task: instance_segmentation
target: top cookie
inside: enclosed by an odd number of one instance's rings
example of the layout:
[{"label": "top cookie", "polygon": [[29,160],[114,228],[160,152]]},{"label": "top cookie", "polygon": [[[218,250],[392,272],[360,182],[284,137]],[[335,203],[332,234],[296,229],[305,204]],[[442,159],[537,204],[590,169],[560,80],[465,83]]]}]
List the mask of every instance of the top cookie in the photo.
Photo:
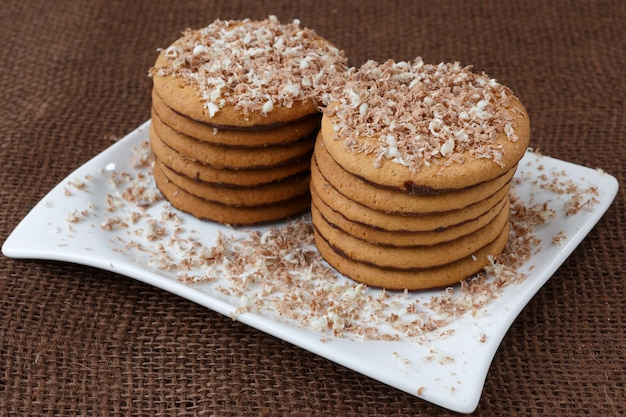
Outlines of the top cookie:
[{"label": "top cookie", "polygon": [[523,106],[510,90],[484,74],[472,73],[470,67],[461,67],[458,63],[426,64],[418,57],[413,63],[388,61],[382,65],[370,60],[360,68],[349,70],[344,89],[335,89],[322,120],[322,136],[328,152],[345,170],[371,183],[394,188],[409,194],[426,194],[468,187],[492,179],[513,168],[523,156],[529,144],[530,128],[527,114]]},{"label": "top cookie", "polygon": [[217,127],[253,127],[258,128],[298,120],[318,111],[333,85],[341,81],[340,76],[346,69],[347,60],[344,53],[310,29],[300,27],[300,22],[296,20],[289,24],[281,24],[274,15],[262,21],[226,21],[218,20],[206,27],[198,30],[187,29],[181,38],[162,51],[148,74],[153,78],[154,90],[170,108],[192,119]]}]

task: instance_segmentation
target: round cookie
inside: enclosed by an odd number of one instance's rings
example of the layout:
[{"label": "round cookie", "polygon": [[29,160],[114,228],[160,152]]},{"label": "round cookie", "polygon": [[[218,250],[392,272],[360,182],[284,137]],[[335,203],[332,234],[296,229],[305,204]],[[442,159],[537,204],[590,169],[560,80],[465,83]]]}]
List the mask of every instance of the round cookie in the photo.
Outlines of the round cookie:
[{"label": "round cookie", "polygon": [[508,211],[509,200],[507,196],[478,218],[452,226],[428,231],[412,232],[392,232],[375,228],[362,223],[351,222],[339,212],[333,209],[323,202],[312,187],[312,209],[317,211],[327,223],[356,238],[374,244],[397,247],[407,246],[411,247],[433,245],[451,241],[475,232],[485,226],[504,210]]},{"label": "round cookie", "polygon": [[300,173],[308,172],[310,165],[310,157],[308,156],[299,161],[295,161],[289,164],[271,168],[261,169],[243,169],[235,170],[212,167],[192,160],[170,148],[163,143],[151,125],[150,130],[150,144],[155,157],[172,170],[193,179],[216,185],[245,186],[257,186],[276,182]]},{"label": "round cookie", "polygon": [[303,138],[286,146],[263,146],[256,148],[248,148],[217,146],[191,137],[176,131],[162,122],[160,118],[153,112],[151,124],[155,132],[166,145],[188,158],[200,163],[209,165],[215,168],[238,169],[261,169],[283,165],[301,159],[311,153],[314,145],[315,135]]},{"label": "round cookie", "polygon": [[266,129],[262,127],[251,127],[246,129],[234,126],[223,126],[219,128],[208,124],[192,120],[170,109],[153,90],[152,97],[152,109],[162,121],[173,129],[196,139],[214,144],[242,148],[281,145],[285,146],[318,132],[320,126],[321,114],[316,114],[304,119],[282,124]]},{"label": "round cookie", "polygon": [[320,253],[327,262],[340,273],[347,277],[372,287],[379,287],[391,290],[421,290],[430,289],[452,285],[478,272],[490,263],[489,257],[498,255],[506,246],[509,236],[509,225],[507,225],[495,241],[479,249],[471,255],[451,263],[437,267],[411,270],[405,270],[378,267],[353,260],[345,256],[339,249],[331,247],[318,231],[314,230],[315,243]]},{"label": "round cookie", "polygon": [[246,187],[238,187],[218,186],[191,179],[185,176],[180,175],[169,169],[158,160],[155,163],[167,179],[180,188],[189,193],[208,201],[234,207],[250,207],[277,204],[303,194],[309,190],[309,175],[304,175],[290,177],[282,181],[260,186]]},{"label": "round cookie", "polygon": [[310,196],[308,192],[289,200],[278,204],[255,207],[235,207],[207,201],[186,192],[167,179],[161,170],[155,164],[154,176],[157,187],[166,199],[177,209],[192,215],[197,218],[235,226],[242,226],[253,225],[282,219],[297,215],[308,209],[310,204]]},{"label": "round cookie", "polygon": [[312,30],[299,27],[300,22],[296,20],[288,24],[281,24],[273,15],[264,20],[215,21],[207,27],[197,30],[189,29],[169,47],[161,51],[149,73],[153,80],[154,90],[171,109],[189,118],[218,128],[222,126],[255,127],[270,127],[306,118],[316,113],[324,98],[345,70],[347,61],[342,52]]},{"label": "round cookie", "polygon": [[321,133],[328,152],[344,170],[369,182],[410,194],[425,194],[436,191],[460,190],[492,180],[514,169],[528,147],[530,136],[529,120],[523,105],[507,88],[486,76],[472,73],[468,67],[463,68],[458,63],[433,65],[426,64],[419,58],[412,63],[387,61],[381,65],[371,61],[351,73],[344,88],[335,90],[322,119]]},{"label": "round cookie", "polygon": [[[253,112],[245,114],[232,105],[225,105],[214,114],[207,107],[199,97],[198,89],[181,78],[153,75],[153,84],[156,92],[171,109],[197,122],[206,124],[213,128],[229,130],[235,127],[246,128],[255,128],[261,130],[271,129],[291,122],[304,120],[318,113],[317,105],[313,101],[297,102],[290,107],[272,105],[272,113]],[[161,53],[157,59],[155,65],[157,67],[166,65],[165,53]]]},{"label": "round cookie", "polygon": [[347,257],[353,260],[385,268],[407,269],[416,268],[428,268],[446,264],[470,255],[478,249],[494,241],[506,226],[509,220],[509,210],[502,210],[489,224],[475,232],[450,241],[434,245],[425,246],[393,247],[370,243],[356,238],[329,224],[319,213],[315,207],[312,207],[312,222],[319,234],[333,247],[338,249]]},{"label": "round cookie", "polygon": [[348,198],[370,208],[388,213],[407,214],[421,214],[437,212],[443,212],[460,209],[476,203],[489,197],[506,185],[514,175],[516,167],[512,168],[495,179],[462,189],[449,192],[442,192],[431,194],[417,195],[399,192],[393,189],[380,187],[364,181],[341,168],[326,150],[325,143],[321,134],[317,138],[314,152],[314,156],[318,169],[326,179],[335,189]]},{"label": "round cookie", "polygon": [[372,209],[347,198],[336,190],[324,177],[319,171],[314,157],[311,164],[311,192],[321,201],[338,212],[350,222],[364,225],[370,228],[387,232],[422,232],[450,228],[463,223],[474,221],[498,204],[508,195],[509,183],[505,184],[502,188],[492,195],[485,199],[460,209],[441,212],[418,214],[394,214]]}]

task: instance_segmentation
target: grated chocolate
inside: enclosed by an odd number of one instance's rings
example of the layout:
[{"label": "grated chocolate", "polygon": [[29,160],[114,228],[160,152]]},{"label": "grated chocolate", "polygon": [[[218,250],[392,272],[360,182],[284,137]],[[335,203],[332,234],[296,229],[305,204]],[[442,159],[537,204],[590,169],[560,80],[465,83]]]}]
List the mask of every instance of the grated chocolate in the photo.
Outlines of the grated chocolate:
[{"label": "grated chocolate", "polygon": [[269,113],[277,106],[291,108],[295,102],[305,103],[311,101],[320,106],[325,102],[330,90],[340,82],[340,77],[347,67],[347,60],[342,51],[320,37],[311,29],[301,27],[297,19],[288,24],[281,24],[274,15],[262,21],[242,20],[217,20],[208,26],[198,30],[186,29],[181,38],[162,51],[167,59],[164,65],[151,67],[148,75],[175,76],[197,87],[205,106],[212,118],[223,106],[231,105],[247,114],[254,112]]},{"label": "grated chocolate", "polygon": [[[507,109],[513,96],[510,90],[485,74],[472,73],[471,66],[462,67],[459,63],[426,64],[419,56],[412,62],[397,62],[389,60],[381,64],[371,60],[357,69],[352,67],[345,75],[346,80],[343,88],[333,90],[325,113],[333,118],[333,124],[338,140],[342,140],[347,148],[355,152],[364,152],[376,156],[374,166],[380,166],[383,160],[389,160],[406,166],[413,170],[433,164],[447,165],[465,162],[462,155],[465,151],[476,158],[488,158],[500,165],[503,151],[495,139],[503,133],[512,142],[518,141],[513,116]],[[376,138],[375,145],[369,144],[361,138]]]}]

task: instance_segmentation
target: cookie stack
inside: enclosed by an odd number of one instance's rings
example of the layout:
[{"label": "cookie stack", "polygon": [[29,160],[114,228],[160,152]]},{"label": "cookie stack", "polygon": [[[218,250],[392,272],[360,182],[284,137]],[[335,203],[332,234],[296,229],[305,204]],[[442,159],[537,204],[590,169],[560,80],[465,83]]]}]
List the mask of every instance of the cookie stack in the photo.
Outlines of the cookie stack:
[{"label": "cookie stack", "polygon": [[509,233],[509,184],[529,142],[529,122],[524,108],[509,90],[483,74],[479,75],[456,64],[426,65],[418,58],[412,63],[387,61],[384,65],[371,61],[350,73],[344,90],[336,92],[322,119],[322,127],[315,146],[311,177],[312,217],[318,250],[329,264],[346,276],[369,285],[391,289],[424,289],[449,285],[471,276],[489,264],[491,257],[500,254],[507,244]]},{"label": "cookie stack", "polygon": [[326,93],[338,75],[346,69],[343,53],[310,30],[300,27],[298,20],[284,26],[273,16],[263,21],[217,21],[200,30],[187,30],[182,37],[160,53],[150,73],[153,83],[150,139],[155,158],[154,175],[157,186],[166,199],[176,208],[200,218],[231,225],[249,225],[286,218],[308,209],[310,204],[309,184],[311,155],[320,123],[320,106]]}]

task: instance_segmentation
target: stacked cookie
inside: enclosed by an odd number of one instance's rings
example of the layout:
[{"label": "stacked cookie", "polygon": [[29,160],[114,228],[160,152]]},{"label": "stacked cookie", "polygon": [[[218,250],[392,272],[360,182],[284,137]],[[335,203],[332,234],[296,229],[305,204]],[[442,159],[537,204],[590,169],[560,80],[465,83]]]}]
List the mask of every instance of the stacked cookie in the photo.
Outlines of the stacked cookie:
[{"label": "stacked cookie", "polygon": [[160,53],[150,74],[153,78],[151,144],[156,159],[154,175],[157,186],[174,207],[200,218],[233,225],[248,225],[285,218],[308,209],[310,204],[309,184],[311,155],[321,116],[319,109],[325,95],[345,67],[343,53],[310,30],[300,27],[298,20],[283,26],[274,16],[262,21],[217,21],[200,30],[187,30],[182,37]]},{"label": "stacked cookie", "polygon": [[322,119],[322,127],[315,146],[311,177],[312,217],[318,250],[329,264],[346,276],[369,285],[393,289],[425,289],[453,284],[479,271],[506,247],[509,234],[509,186],[517,165],[529,143],[529,119],[522,105],[507,89],[485,75],[478,75],[456,64],[427,65],[417,58],[413,63],[367,63],[349,75],[344,89],[336,92]]},{"label": "stacked cookie", "polygon": [[258,125],[253,128],[239,129],[234,125],[222,125],[218,127],[196,121],[173,111],[155,91],[153,95],[152,121],[150,129],[150,141],[156,161],[154,169],[155,181],[163,195],[177,208],[200,218],[228,224],[246,225],[283,218],[306,210],[309,206],[309,176],[310,158],[316,133],[319,127],[319,116],[316,110],[309,117],[272,128]]}]

